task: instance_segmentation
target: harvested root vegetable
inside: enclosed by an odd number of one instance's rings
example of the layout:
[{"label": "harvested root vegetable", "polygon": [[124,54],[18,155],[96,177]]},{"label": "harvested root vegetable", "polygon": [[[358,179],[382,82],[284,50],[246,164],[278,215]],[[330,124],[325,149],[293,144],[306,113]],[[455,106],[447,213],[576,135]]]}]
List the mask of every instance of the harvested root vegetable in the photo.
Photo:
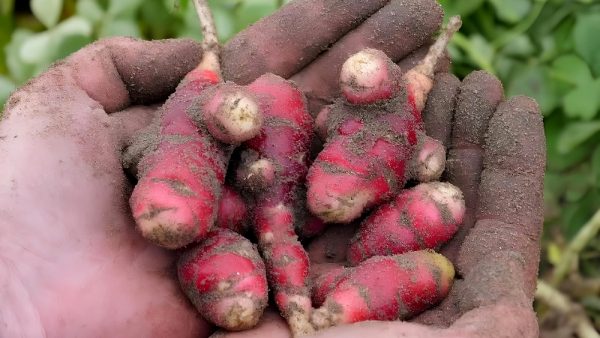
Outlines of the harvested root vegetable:
[{"label": "harvested root vegetable", "polygon": [[371,215],[363,221],[357,233],[352,239],[348,248],[347,258],[351,264],[355,265],[373,256],[400,254],[405,252],[437,248],[453,237],[463,220],[465,213],[465,203],[461,190],[449,183],[434,182],[421,184],[400,194],[391,202],[380,207]]},{"label": "harvested root vegetable", "polygon": [[[160,246],[171,249],[180,248],[204,237],[212,229],[216,218],[227,166],[232,151],[231,147],[219,141],[238,143],[255,136],[260,129],[261,120],[257,103],[242,88],[223,83],[202,99],[197,99],[204,91],[220,82],[219,47],[211,14],[205,1],[196,0],[196,6],[201,17],[204,32],[203,53],[200,64],[185,76],[175,91],[161,108],[156,147],[146,152],[138,165],[138,182],[129,201],[138,229],[145,238]],[[204,123],[197,126],[188,115],[189,111],[195,116],[201,116]]]},{"label": "harvested root vegetable", "polygon": [[439,179],[445,170],[446,160],[446,150],[441,142],[420,132],[420,136],[411,163],[410,176],[420,182],[431,182]]},{"label": "harvested root vegetable", "polygon": [[247,219],[248,215],[248,209],[246,203],[240,195],[231,187],[225,185],[222,194],[219,204],[218,213],[215,228],[228,229],[240,234],[244,234],[246,232],[249,223]]},{"label": "harvested root vegetable", "polygon": [[212,323],[222,328],[233,331],[245,330],[254,327],[258,322],[268,302],[268,288],[264,263],[254,245],[243,237],[229,230],[219,229],[211,232],[201,244],[186,250],[179,259],[177,267],[179,281],[184,291],[202,316]]},{"label": "harvested root vegetable", "polygon": [[370,258],[354,268],[347,268],[342,277],[337,269],[324,276],[325,282],[329,282],[333,285],[326,285],[320,284],[321,290],[328,293],[323,305],[312,313],[311,321],[316,329],[323,329],[331,326],[369,320],[388,320],[405,319],[415,315],[438,303],[447,296],[452,284],[455,272],[452,263],[441,255],[429,250],[405,253],[400,255],[383,257],[381,256]]},{"label": "harvested root vegetable", "polygon": [[327,140],[323,150],[310,168],[307,179],[307,200],[309,209],[324,221],[330,223],[347,223],[359,217],[367,209],[392,198],[400,191],[409,177],[429,181],[439,178],[445,165],[445,151],[440,143],[427,137],[423,131],[421,115],[427,96],[432,87],[436,63],[440,59],[451,36],[461,25],[460,18],[454,17],[421,63],[402,76],[399,67],[382,53],[368,49],[350,57],[343,67],[340,77],[343,97],[332,105],[323,109],[317,118],[316,132]]},{"label": "harvested root vegetable", "polygon": [[268,74],[262,76],[249,85],[249,89],[259,98],[261,107],[265,117],[265,122],[259,135],[243,144],[240,166],[237,170],[238,185],[247,192],[254,215],[254,227],[258,240],[259,247],[265,260],[269,280],[278,308],[287,320],[294,335],[298,336],[312,333],[312,327],[308,321],[312,309],[309,290],[307,284],[309,269],[309,259],[295,232],[295,228],[307,218],[302,189],[308,166],[308,154],[312,136],[313,121],[308,112],[303,94],[288,81],[274,75]]},{"label": "harvested root vegetable", "polygon": [[343,265],[332,263],[325,263],[327,264],[324,272],[312,279],[312,287],[311,292],[313,304],[318,307],[324,303],[327,297],[335,288],[344,277],[346,277],[347,269]]},{"label": "harvested root vegetable", "polygon": [[225,82],[204,91],[199,98],[197,107],[193,107],[188,111],[197,125],[204,126],[209,131],[210,135],[222,142],[230,144],[238,144],[254,137],[258,134],[262,125],[262,115],[260,112],[257,101],[245,87],[236,85],[230,82]]}]

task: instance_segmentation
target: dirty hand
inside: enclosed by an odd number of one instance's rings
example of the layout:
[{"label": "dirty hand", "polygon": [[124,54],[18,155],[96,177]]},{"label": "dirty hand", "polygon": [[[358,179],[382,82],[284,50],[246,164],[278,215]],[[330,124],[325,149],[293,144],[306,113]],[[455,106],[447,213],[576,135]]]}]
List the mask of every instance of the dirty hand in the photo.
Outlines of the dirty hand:
[{"label": "dirty hand", "polygon": [[[157,104],[166,98],[186,72],[195,67],[200,55],[199,45],[187,40],[148,42],[120,38],[100,41],[78,52],[18,90],[8,101],[0,126],[0,155],[6,165],[0,167],[0,331],[3,336],[166,336],[189,337],[208,336],[212,331],[180,293],[172,267],[175,254],[146,244],[135,231],[127,203],[132,185],[121,167],[120,154],[129,137],[152,120]],[[521,97],[502,103],[501,85],[487,74],[475,73],[461,84],[447,75],[441,75],[424,114],[429,133],[449,143],[448,179],[464,190],[469,212],[462,232],[444,250],[454,260],[461,276],[445,303],[415,319],[421,323],[450,327],[442,329],[400,322],[365,323],[322,331],[322,336],[397,336],[442,337],[535,336],[537,327],[531,303],[539,256],[539,236],[542,222],[541,193],[544,162],[544,142],[541,118],[533,101]],[[313,111],[337,94],[337,78],[342,61],[350,54],[368,46],[381,49],[407,69],[427,50],[422,48],[440,26],[441,12],[433,0],[352,2],[345,4],[329,0],[298,0],[233,39],[224,49],[223,62],[226,78],[245,84],[268,70],[294,80],[307,92]],[[269,314],[258,329],[241,334],[288,336],[285,327],[274,314]],[[451,110],[456,95],[457,107]]]}]

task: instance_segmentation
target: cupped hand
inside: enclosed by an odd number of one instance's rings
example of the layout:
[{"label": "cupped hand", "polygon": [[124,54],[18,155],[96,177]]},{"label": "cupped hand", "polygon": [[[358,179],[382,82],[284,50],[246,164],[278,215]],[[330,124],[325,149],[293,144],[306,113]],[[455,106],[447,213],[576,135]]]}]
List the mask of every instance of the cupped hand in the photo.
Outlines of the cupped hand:
[{"label": "cupped hand", "polygon": [[[177,285],[173,269],[175,254],[149,245],[135,232],[127,201],[132,186],[121,167],[120,154],[129,137],[152,120],[156,107],[199,60],[199,45],[183,40],[148,42],[119,38],[101,41],[79,51],[15,92],[8,102],[0,125],[0,155],[5,164],[0,167],[0,334],[10,337],[28,336],[196,337],[208,336],[212,331],[184,298]],[[409,323],[366,323],[335,328],[319,333],[325,336],[443,336],[533,336],[537,329],[530,303],[537,269],[541,221],[541,190],[544,160],[543,131],[536,105],[526,98],[517,98],[498,105],[502,98],[500,83],[478,72],[460,85],[448,75],[439,75],[451,87],[436,85],[425,113],[429,133],[447,138],[450,149],[448,177],[464,190],[470,212],[461,234],[445,249],[457,264],[462,280],[458,280],[449,298],[437,308],[418,317],[416,321],[448,328],[440,329]],[[298,0],[236,37],[224,48],[223,62],[226,78],[245,84],[268,70],[296,81],[308,96],[314,110],[337,95],[337,75],[344,58],[366,46],[381,49],[404,65],[414,64],[441,22],[441,10],[430,0],[353,2],[346,4],[331,0]],[[286,328],[272,312],[257,329],[243,334],[262,336],[288,336]],[[451,108],[458,91],[457,111]]]}]

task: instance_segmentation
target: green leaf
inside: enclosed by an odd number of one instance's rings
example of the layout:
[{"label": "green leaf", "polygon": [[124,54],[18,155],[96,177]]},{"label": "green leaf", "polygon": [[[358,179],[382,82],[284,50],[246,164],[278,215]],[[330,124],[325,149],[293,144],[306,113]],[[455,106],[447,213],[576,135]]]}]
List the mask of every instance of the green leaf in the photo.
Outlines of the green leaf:
[{"label": "green leaf", "polygon": [[599,34],[600,30],[600,13],[595,13],[593,14],[583,14],[577,17],[577,21],[573,31],[573,36],[575,44],[575,49],[592,68],[596,75],[600,75],[600,38]]},{"label": "green leaf", "polygon": [[53,52],[54,47],[56,47],[52,45],[52,37],[50,31],[45,31],[31,36],[25,41],[21,47],[19,54],[21,59],[25,62],[31,64],[35,64],[47,62],[50,58]]},{"label": "green leaf", "polygon": [[63,5],[63,0],[31,0],[30,6],[33,13],[38,20],[44,24],[47,28],[53,27],[59,20]]},{"label": "green leaf", "polygon": [[236,28],[238,31],[243,29],[255,22],[259,20],[259,19],[272,13],[277,9],[277,4],[275,0],[256,0],[254,1],[246,1],[242,2],[240,6],[236,9]]},{"label": "green leaf", "polygon": [[559,102],[559,98],[556,94],[557,89],[553,87],[549,77],[549,73],[547,68],[542,66],[536,65],[532,66],[524,65],[516,69],[508,85],[507,90],[509,96],[520,95],[524,95],[536,98],[544,115],[550,114],[557,106]]},{"label": "green leaf", "polygon": [[77,51],[88,44],[92,42],[92,38],[90,36],[78,35],[66,35],[61,38],[57,44],[57,51],[53,57],[51,61],[62,59]]},{"label": "green leaf", "polygon": [[79,0],[76,5],[76,11],[77,15],[88,20],[93,23],[98,23],[102,19],[105,14],[104,11],[97,1],[93,0]]},{"label": "green leaf", "polygon": [[598,146],[594,151],[591,157],[590,163],[591,161],[592,170],[594,175],[594,179],[596,187],[600,187],[600,146]]},{"label": "green leaf", "polygon": [[558,145],[560,137],[565,126],[568,122],[563,114],[555,114],[546,118],[544,124],[547,143],[548,171],[562,174],[566,170],[588,159],[593,150],[596,148],[596,144],[594,144],[593,139],[578,146],[566,154],[559,152]]},{"label": "green leaf", "polygon": [[535,48],[530,39],[527,35],[519,35],[514,39],[509,42],[502,50],[504,54],[512,56],[516,56],[525,57],[530,55],[535,52]]},{"label": "green leaf", "polygon": [[560,80],[573,85],[581,85],[586,84],[592,81],[592,75],[589,66],[581,58],[574,54],[568,54],[560,57],[554,61],[550,73],[553,78]]},{"label": "green leaf", "polygon": [[3,106],[10,94],[15,90],[16,86],[13,82],[6,77],[1,75],[0,76],[0,114],[1,116]]},{"label": "green leaf", "polygon": [[143,0],[110,0],[108,9],[107,13],[114,16],[126,16],[134,14],[139,8]]},{"label": "green leaf", "polygon": [[100,30],[99,35],[100,37],[123,36],[137,37],[141,37],[141,33],[139,28],[136,22],[131,20],[124,20],[118,19],[116,20],[105,20]]},{"label": "green leaf", "polygon": [[93,28],[91,23],[83,17],[76,16],[72,16],[62,22],[53,29],[54,33],[58,35],[76,35],[91,36]]},{"label": "green leaf", "polygon": [[557,147],[558,151],[564,154],[568,153],[581,144],[596,134],[600,129],[600,121],[595,121],[593,122],[577,122],[568,124],[561,133],[558,140]]},{"label": "green leaf", "polygon": [[596,116],[600,107],[600,80],[595,81],[590,81],[579,86],[567,94],[563,99],[563,107],[567,116],[575,118],[580,118],[586,120],[590,120]]},{"label": "green leaf", "polygon": [[34,33],[26,29],[18,28],[13,33],[10,43],[5,47],[6,61],[10,75],[18,84],[25,81],[34,74],[35,67],[27,63],[21,58],[20,53],[22,46]]},{"label": "green leaf", "polygon": [[0,1],[0,15],[8,15],[12,13],[14,6],[14,1],[16,0],[2,0],[4,1]]},{"label": "green leaf", "polygon": [[456,15],[460,15],[464,17],[472,13],[483,4],[484,0],[470,0],[466,1],[446,0],[439,0],[444,9],[445,13],[449,16]]},{"label": "green leaf", "polygon": [[509,23],[513,24],[524,18],[529,12],[531,8],[531,0],[488,0],[494,7],[496,11],[497,16],[502,20]]}]

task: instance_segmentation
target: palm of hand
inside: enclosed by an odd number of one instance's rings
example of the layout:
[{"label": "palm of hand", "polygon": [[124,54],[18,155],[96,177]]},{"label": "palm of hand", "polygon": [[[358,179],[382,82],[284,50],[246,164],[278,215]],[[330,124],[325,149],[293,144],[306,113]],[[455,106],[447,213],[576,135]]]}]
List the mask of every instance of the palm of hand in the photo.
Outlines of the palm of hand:
[{"label": "palm of hand", "polygon": [[[125,39],[117,39],[96,44],[74,55],[67,63],[59,65],[17,92],[10,100],[0,128],[0,153],[8,165],[0,168],[2,179],[0,225],[3,235],[0,241],[0,277],[3,285],[0,318],[7,334],[66,336],[82,335],[107,336],[207,336],[211,331],[179,293],[172,270],[173,254],[148,245],[135,233],[127,204],[129,183],[120,165],[120,150],[130,136],[150,121],[154,108],[140,107],[114,113],[135,104],[151,104],[156,97],[165,98],[183,75],[196,64],[199,54],[197,46],[191,42],[143,43]],[[533,145],[521,151],[509,147],[487,150],[487,164],[505,154],[503,173],[518,172],[535,194],[517,196],[522,203],[528,195],[534,212],[530,215],[511,210],[498,228],[476,226],[481,235],[467,237],[466,244],[497,234],[504,240],[526,233],[527,239],[510,246],[511,251],[496,250],[506,243],[474,245],[458,261],[465,278],[442,306],[419,318],[423,322],[448,325],[461,314],[473,308],[444,334],[449,337],[471,331],[479,335],[506,326],[534,332],[529,289],[524,293],[522,284],[530,286],[535,274],[521,268],[519,255],[531,266],[537,263],[537,232],[541,223],[535,217],[541,203],[535,199],[541,180],[539,159],[543,160],[542,133],[537,117],[528,118],[524,127],[514,128],[533,108],[526,102],[511,105],[516,114],[496,114],[496,130],[509,131],[512,144],[522,145],[528,137]],[[487,106],[488,115],[469,120],[472,115],[465,115],[461,134],[458,108],[451,144],[449,175],[464,191],[473,210],[479,197],[485,204],[488,189],[478,188],[483,156],[484,134],[501,95]],[[324,73],[322,63],[317,61],[294,77],[311,94],[313,107],[333,95],[329,87],[317,83]],[[354,335],[411,333],[439,335],[438,331],[413,324],[386,323],[375,325],[365,323],[349,330]],[[499,219],[494,204],[487,203],[468,216],[466,225]],[[281,323],[271,315],[255,333],[287,335]],[[374,32],[367,30],[339,40],[339,49],[358,50],[366,44],[356,37]],[[452,110],[438,109],[450,113],[439,127],[428,123],[428,132],[448,133]],[[491,251],[481,270],[473,268],[478,262],[472,258],[485,253],[477,248]],[[513,188],[496,190],[499,201],[507,202]],[[478,316],[490,316],[498,320],[480,329]],[[447,247],[454,258],[465,235]],[[322,334],[347,336],[347,328],[341,327]],[[485,106],[485,100],[472,100],[465,108]],[[485,280],[494,273],[502,273],[506,280]],[[226,60],[225,70],[245,67]],[[414,46],[396,52],[396,58],[404,57]],[[529,166],[523,166],[528,155],[539,157]],[[486,84],[475,78],[469,86],[476,87]],[[422,42],[436,29],[423,31]],[[295,60],[299,55],[284,55],[282,59]],[[504,293],[510,287],[515,287],[518,292]],[[510,178],[506,182],[515,186],[518,182]],[[434,94],[442,101],[444,93]],[[390,37],[399,32],[384,32]],[[506,160],[514,154],[517,161]],[[523,230],[511,224],[523,224]],[[533,258],[522,256],[534,252]]]}]

